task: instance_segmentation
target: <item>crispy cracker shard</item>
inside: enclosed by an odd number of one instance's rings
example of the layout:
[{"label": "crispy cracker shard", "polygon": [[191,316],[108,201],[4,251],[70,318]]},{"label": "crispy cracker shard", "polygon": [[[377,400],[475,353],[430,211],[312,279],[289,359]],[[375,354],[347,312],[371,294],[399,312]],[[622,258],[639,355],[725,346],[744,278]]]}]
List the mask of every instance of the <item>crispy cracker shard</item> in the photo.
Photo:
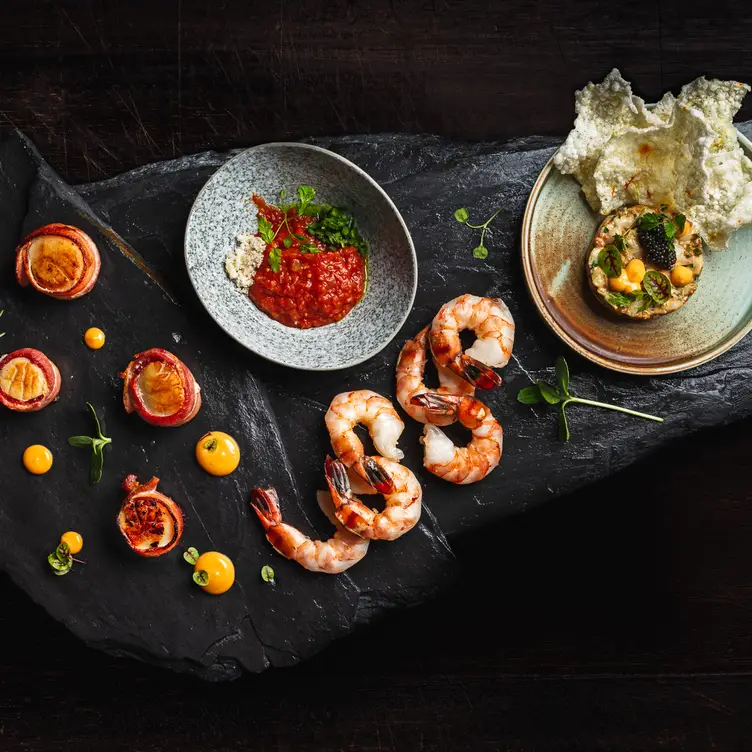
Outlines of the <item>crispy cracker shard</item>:
[{"label": "crispy cracker shard", "polygon": [[648,109],[644,101],[632,93],[630,84],[614,69],[601,84],[589,84],[575,95],[577,115],[573,129],[553,159],[562,174],[571,174],[578,180],[591,207],[605,215],[623,206],[642,204],[667,207],[685,214],[711,249],[726,248],[731,232],[752,221],[752,163],[742,150],[732,121],[750,87],[739,82],[711,80],[701,77],[683,87],[678,98],[667,92],[656,106]]}]

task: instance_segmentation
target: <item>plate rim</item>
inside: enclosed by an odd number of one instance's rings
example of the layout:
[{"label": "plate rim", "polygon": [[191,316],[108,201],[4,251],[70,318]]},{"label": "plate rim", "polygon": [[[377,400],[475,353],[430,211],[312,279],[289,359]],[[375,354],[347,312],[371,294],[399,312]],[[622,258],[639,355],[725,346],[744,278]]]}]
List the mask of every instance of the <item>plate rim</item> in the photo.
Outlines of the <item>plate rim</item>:
[{"label": "plate rim", "polygon": [[[725,338],[722,342],[706,352],[691,359],[668,365],[629,365],[615,362],[589,349],[573,338],[556,320],[550,313],[534,280],[532,258],[532,231],[533,219],[543,186],[554,167],[555,151],[543,167],[531,189],[524,211],[521,232],[521,257],[527,290],[540,316],[557,337],[581,356],[602,367],[616,372],[642,376],[655,376],[676,373],[691,369],[713,360],[732,348],[752,330],[752,315],[743,327],[735,335]],[[736,128],[738,141],[748,153],[752,153],[752,142]]]},{"label": "plate rim", "polygon": [[[402,215],[395,203],[379,183],[364,170],[348,159],[328,149],[312,144],[301,142],[274,141],[252,146],[236,154],[219,167],[206,181],[194,199],[187,218],[183,238],[183,254],[186,271],[194,293],[204,309],[223,332],[244,348],[267,361],[290,369],[312,372],[329,372],[342,370],[362,364],[384,350],[394,339],[407,320],[413,309],[417,292],[419,273],[419,264],[412,236]],[[341,162],[361,176],[379,192],[395,215],[406,236],[415,271],[410,298],[406,311],[383,344],[363,355],[337,366],[308,366],[293,364],[259,352],[226,329],[207,306],[198,291],[188,265],[188,234],[196,207],[203,194],[228,166],[251,152],[270,147],[290,147],[321,152],[334,159]]]}]

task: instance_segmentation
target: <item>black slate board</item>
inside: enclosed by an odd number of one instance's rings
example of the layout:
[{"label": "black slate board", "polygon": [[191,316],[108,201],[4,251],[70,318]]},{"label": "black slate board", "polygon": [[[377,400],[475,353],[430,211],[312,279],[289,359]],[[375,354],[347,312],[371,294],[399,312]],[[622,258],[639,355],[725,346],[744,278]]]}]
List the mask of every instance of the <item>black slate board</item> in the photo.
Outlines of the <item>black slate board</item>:
[{"label": "black slate board", "polygon": [[[109,290],[100,282],[90,302],[109,308],[104,323],[111,340],[135,350],[145,345],[137,333],[152,328],[162,339],[147,344],[172,347],[189,363],[207,392],[220,392],[219,378],[237,385],[228,400],[202,412],[194,425],[197,433],[218,420],[253,440],[258,459],[248,476],[229,476],[221,506],[206,501],[216,487],[184,460],[186,440],[157,434],[120,414],[114,372],[124,364],[113,346],[98,378],[94,372],[67,410],[76,433],[87,425],[79,404],[95,390],[95,402],[105,407],[124,471],[160,468],[166,493],[188,496],[212,522],[204,540],[191,540],[200,548],[213,531],[221,531],[223,549],[248,567],[250,583],[241,582],[251,607],[258,607],[264,619],[252,619],[241,607],[220,625],[210,621],[195,628],[205,640],[180,642],[155,613],[151,631],[141,625],[96,623],[79,613],[41,577],[43,565],[16,565],[27,546],[55,536],[62,523],[54,487],[37,478],[33,483],[54,514],[44,534],[30,521],[17,548],[0,553],[0,565],[78,635],[111,651],[120,651],[216,678],[235,676],[240,662],[249,670],[295,662],[393,603],[412,603],[433,594],[449,574],[451,560],[440,531],[450,536],[476,528],[603,477],[666,442],[705,426],[724,424],[752,413],[752,341],[748,338],[716,361],[684,374],[650,380],[602,371],[568,352],[575,391],[667,416],[661,425],[593,409],[571,410],[572,442],[558,443],[552,414],[521,406],[515,400],[516,391],[534,378],[550,376],[550,365],[564,347],[544,326],[527,297],[519,261],[519,224],[530,187],[557,144],[537,137],[511,143],[457,144],[429,136],[367,136],[313,141],[353,160],[379,181],[399,206],[414,237],[420,263],[418,296],[412,314],[393,344],[367,363],[346,372],[314,375],[286,370],[243,352],[211,322],[192,295],[182,259],[182,238],[189,207],[202,184],[232,154],[211,152],[148,166],[106,181],[77,188],[79,195],[139,253],[162,280],[166,295],[115,252]],[[294,509],[294,523],[317,518],[312,492],[321,485],[320,461],[328,447],[322,417],[330,398],[341,389],[365,386],[392,395],[394,362],[402,342],[430,320],[442,302],[464,292],[503,296],[516,318],[517,338],[513,360],[503,373],[505,385],[485,397],[506,428],[503,465],[485,482],[468,487],[452,487],[421,471],[426,504],[439,520],[390,547],[375,548],[344,584],[324,584],[270,553],[245,513],[247,487],[260,480],[278,483],[285,499],[300,489],[303,507]],[[69,211],[75,199],[43,166],[42,179],[29,198],[30,216],[2,229],[4,247],[12,247],[23,230],[47,220],[57,201]],[[473,237],[451,218],[458,205],[468,206],[474,216],[487,216],[501,204],[505,210],[486,239],[491,251],[485,262],[472,258]],[[109,520],[120,501],[118,472],[87,496],[103,512],[101,551],[86,547],[92,557],[111,557],[115,542]],[[63,359],[66,345],[79,357],[83,350],[77,339],[87,324],[71,314],[64,342],[43,332],[40,348]],[[117,561],[117,570],[152,591],[159,588],[152,568],[138,566],[124,554]],[[254,578],[265,562],[272,561],[291,589],[263,590]],[[419,426],[410,420],[402,442],[408,466],[420,468]],[[206,603],[186,584],[176,625]],[[80,491],[85,470],[82,457],[79,464],[66,462],[66,488]],[[17,472],[0,493],[29,483],[27,476]],[[23,216],[25,200],[5,187],[18,215]],[[24,293],[9,288],[13,306],[28,304]],[[16,170],[32,182],[37,168],[22,164]],[[198,655],[212,628],[218,642]],[[290,627],[290,608],[306,619]],[[175,587],[177,572],[162,575]],[[137,606],[147,611],[154,601]]]},{"label": "black slate board", "polygon": [[[214,679],[234,678],[241,672],[294,664],[391,607],[414,603],[431,596],[452,577],[453,556],[427,508],[418,529],[393,544],[374,544],[359,566],[336,578],[311,574],[273,553],[248,503],[250,487],[270,484],[278,489],[285,519],[318,537],[331,535],[331,527],[316,506],[315,489],[323,487],[324,430],[322,405],[312,402],[284,409],[258,376],[258,361],[218,332],[193,297],[172,299],[129,257],[129,250],[71,188],[63,184],[27,143],[12,135],[0,140],[0,203],[5,207],[0,223],[0,280],[4,352],[30,345],[43,350],[59,367],[64,378],[59,401],[37,414],[21,415],[3,409],[0,430],[7,460],[0,484],[0,566],[33,598],[90,645]],[[236,564],[237,584],[224,597],[210,597],[191,584],[191,571],[178,550],[160,560],[144,560],[130,553],[115,526],[124,476],[133,471],[144,481],[155,474],[162,478],[161,489],[180,503],[186,516],[185,545],[227,553]],[[54,220],[77,225],[94,237],[102,255],[102,271],[95,289],[80,301],[60,302],[20,287],[13,282],[14,248],[22,234]],[[170,430],[151,427],[123,411],[118,375],[135,352],[154,346],[175,350],[191,369],[202,388],[204,404],[197,418],[185,427]],[[204,431],[219,427],[238,438],[245,461],[233,475],[220,479],[207,476],[194,461],[193,447]],[[113,438],[112,451],[106,453],[104,480],[96,486],[88,486],[88,454],[66,445],[68,435],[89,433],[93,425],[83,406],[88,399],[105,415],[105,432]],[[59,579],[51,574],[45,558],[67,528],[83,534],[86,565]],[[47,476],[30,476],[18,461],[25,446],[44,442],[55,454],[55,465]],[[82,333],[90,325],[100,325],[109,337],[105,348],[94,353],[83,346]],[[277,584],[273,587],[261,581],[260,568],[269,562],[275,567]]]},{"label": "black slate board", "polygon": [[[752,338],[748,337],[717,360],[685,373],[650,379],[621,375],[601,369],[569,351],[544,325],[527,295],[520,262],[520,230],[523,211],[535,179],[558,145],[557,140],[534,137],[507,143],[460,144],[432,136],[386,135],[310,140],[352,160],[379,181],[401,211],[412,234],[419,258],[419,283],[414,309],[395,341],[367,363],[339,374],[302,374],[259,361],[253,370],[266,385],[280,423],[301,410],[322,409],[341,387],[366,385],[384,394],[394,394],[394,367],[401,344],[430,321],[442,303],[464,292],[502,296],[509,306],[518,325],[513,359],[503,371],[504,385],[499,389],[483,395],[505,427],[502,464],[485,482],[456,489],[423,472],[425,498],[447,537],[493,522],[611,474],[665,443],[704,427],[728,423],[752,414]],[[210,152],[143,167],[115,178],[79,188],[80,194],[156,267],[163,276],[175,284],[179,297],[191,294],[182,258],[182,239],[189,208],[200,187],[233,153]],[[544,408],[531,409],[515,402],[518,390],[537,378],[552,379],[552,363],[563,352],[569,360],[575,393],[666,416],[666,423],[659,424],[596,409],[575,407],[568,412],[573,439],[568,445],[557,441],[555,416]],[[491,252],[484,262],[472,257],[476,237],[451,217],[458,206],[469,207],[472,217],[485,218],[502,205],[504,209],[485,238]],[[408,466],[421,467],[420,425],[408,419],[402,442]],[[307,489],[313,487],[319,469],[311,464],[301,481]],[[320,431],[314,456],[325,450],[326,438]],[[746,135],[752,134],[752,122],[739,126]]]}]

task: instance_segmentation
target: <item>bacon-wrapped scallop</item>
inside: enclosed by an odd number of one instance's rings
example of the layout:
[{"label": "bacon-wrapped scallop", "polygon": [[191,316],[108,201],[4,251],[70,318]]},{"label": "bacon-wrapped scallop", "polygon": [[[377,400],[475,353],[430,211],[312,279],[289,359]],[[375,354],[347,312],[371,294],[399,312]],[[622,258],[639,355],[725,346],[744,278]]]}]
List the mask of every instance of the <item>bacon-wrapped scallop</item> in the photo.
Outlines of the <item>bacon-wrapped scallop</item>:
[{"label": "bacon-wrapped scallop", "polygon": [[19,284],[24,287],[30,285],[42,293],[58,299],[71,300],[83,296],[92,289],[100,272],[101,260],[97,247],[92,239],[83,231],[75,227],[59,223],[54,223],[38,228],[24,238],[16,252],[16,277]]},{"label": "bacon-wrapped scallop", "polygon": [[143,484],[139,484],[135,475],[131,474],[124,479],[123,488],[128,494],[121,506],[117,520],[118,526],[128,545],[136,553],[145,557],[157,557],[167,553],[177,545],[183,533],[183,517],[180,508],[171,498],[156,490],[160,479],[155,477]]},{"label": "bacon-wrapped scallop", "polygon": [[201,406],[200,388],[187,366],[173,354],[160,348],[153,348],[135,355],[124,373],[119,374],[124,380],[123,402],[127,413],[137,412],[143,420],[155,426],[170,427],[182,426],[194,418]]},{"label": "bacon-wrapped scallop", "polygon": [[18,412],[34,412],[44,408],[58,397],[61,385],[61,375],[56,365],[40,351],[32,348],[23,348],[0,357],[0,402],[8,408]]}]

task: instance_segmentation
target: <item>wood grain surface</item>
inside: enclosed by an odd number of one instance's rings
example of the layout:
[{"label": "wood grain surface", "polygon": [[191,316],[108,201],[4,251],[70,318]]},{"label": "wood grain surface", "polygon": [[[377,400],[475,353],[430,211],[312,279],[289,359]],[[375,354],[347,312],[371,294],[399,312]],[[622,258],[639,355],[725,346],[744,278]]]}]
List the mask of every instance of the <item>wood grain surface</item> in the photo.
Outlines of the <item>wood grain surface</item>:
[{"label": "wood grain surface", "polygon": [[[598,485],[482,532],[453,541],[464,573],[454,590],[435,603],[395,615],[305,665],[215,687],[99,653],[82,646],[1,576],[0,750],[308,750],[752,749],[752,494],[749,481],[752,421],[685,440]],[[139,1],[118,4],[95,1],[6,0],[0,6],[0,111],[4,123],[25,130],[64,177],[73,182],[99,179],[147,162],[201,150],[313,135],[387,131],[432,132],[461,139],[502,138],[538,133],[564,135],[572,122],[572,90],[618,66],[647,100],[702,74],[752,80],[752,14],[748,2],[602,1],[423,2]],[[752,118],[751,98],[739,118]]]}]

